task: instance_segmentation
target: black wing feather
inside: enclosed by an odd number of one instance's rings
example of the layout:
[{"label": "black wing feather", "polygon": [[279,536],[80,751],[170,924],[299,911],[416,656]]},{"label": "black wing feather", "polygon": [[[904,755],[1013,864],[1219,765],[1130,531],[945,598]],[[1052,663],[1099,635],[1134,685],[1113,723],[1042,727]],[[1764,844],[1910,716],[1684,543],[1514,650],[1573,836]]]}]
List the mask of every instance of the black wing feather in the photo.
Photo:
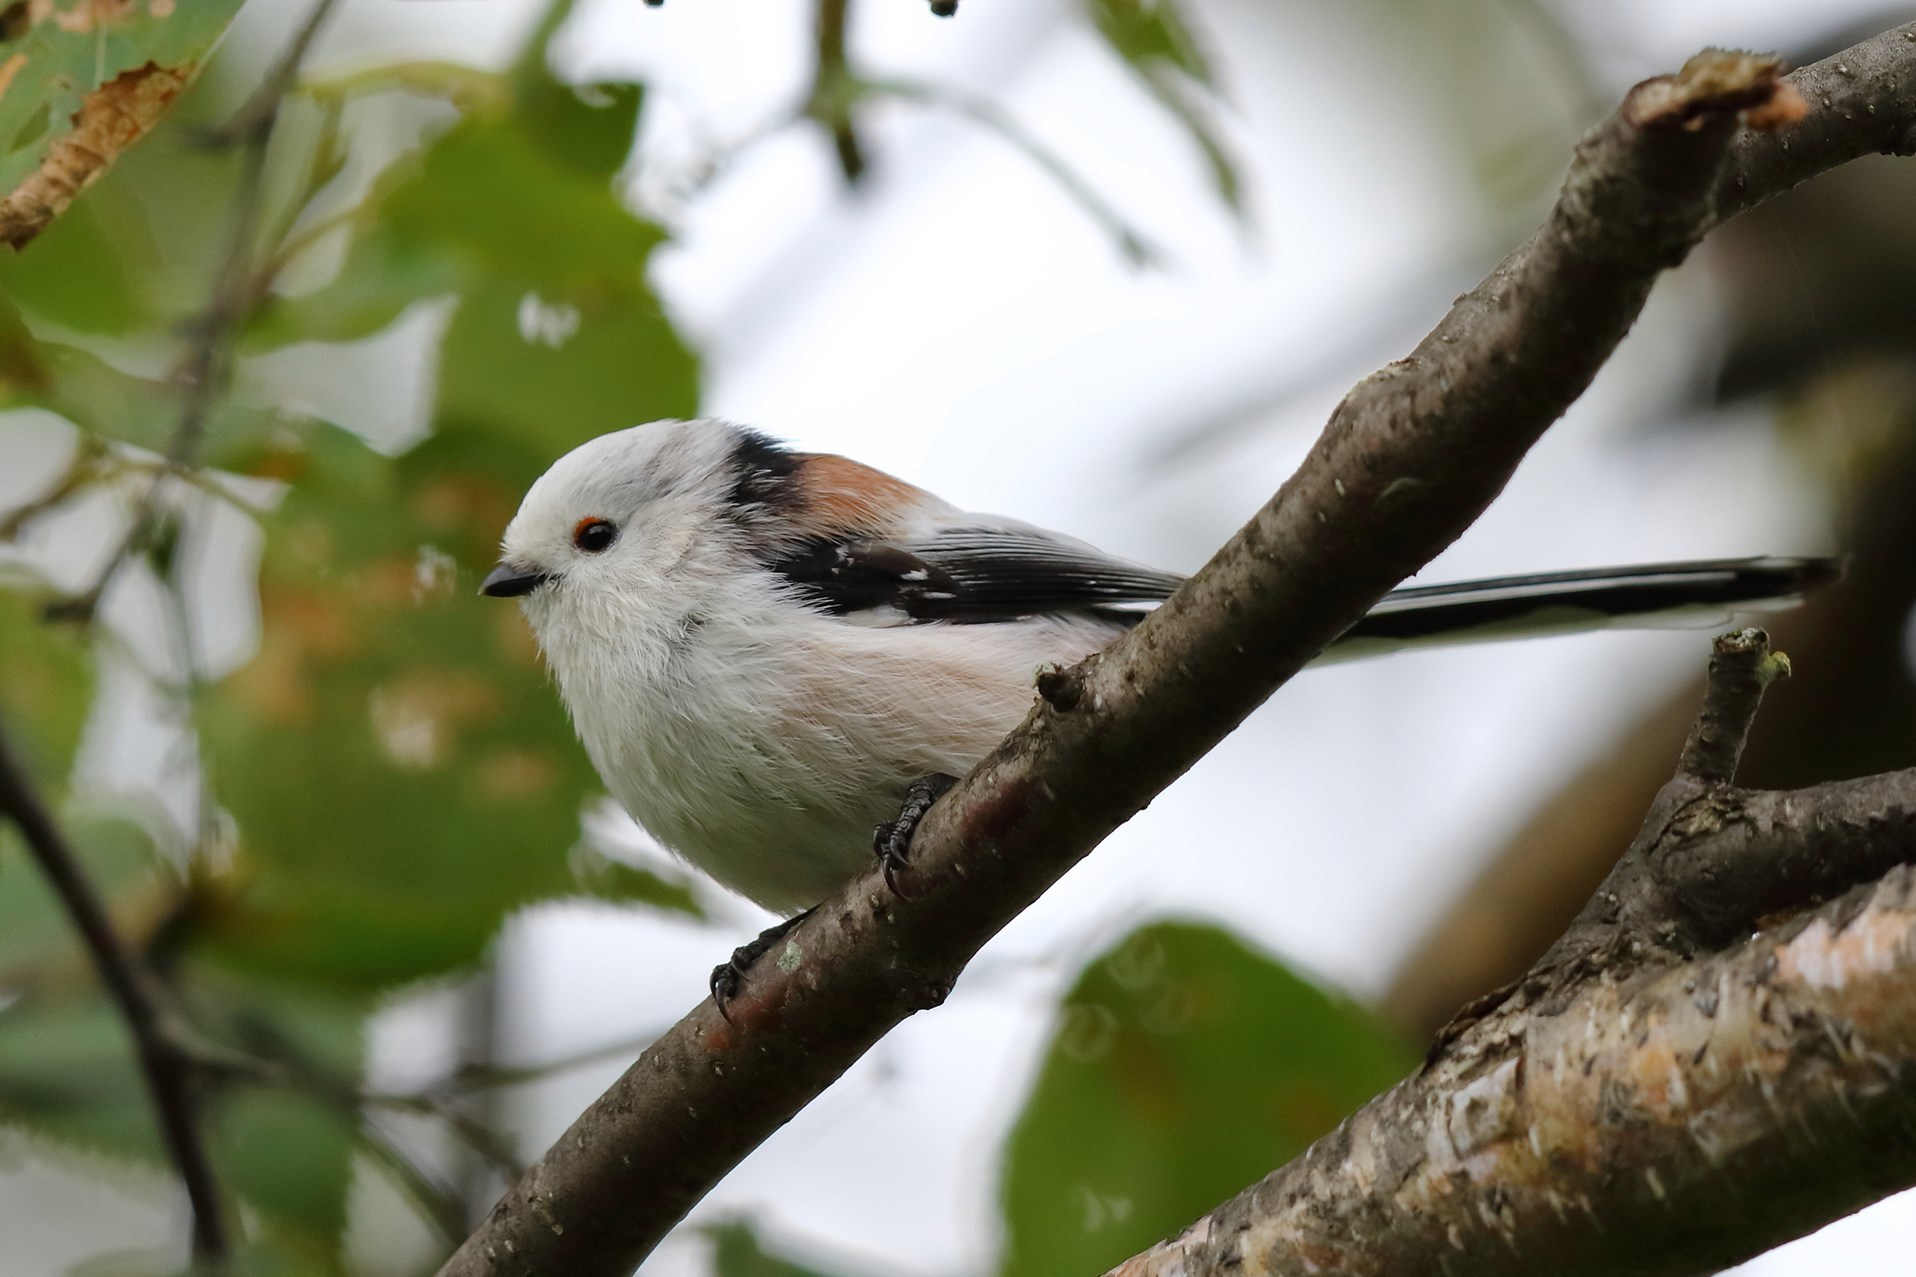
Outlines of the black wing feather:
[{"label": "black wing feather", "polygon": [[1060,612],[1083,612],[1162,601],[1181,583],[1181,576],[1102,556],[1092,549],[1019,529],[952,529],[900,544],[870,540],[813,539],[790,549],[769,565],[806,599],[834,616],[889,609],[917,621],[983,622]]}]

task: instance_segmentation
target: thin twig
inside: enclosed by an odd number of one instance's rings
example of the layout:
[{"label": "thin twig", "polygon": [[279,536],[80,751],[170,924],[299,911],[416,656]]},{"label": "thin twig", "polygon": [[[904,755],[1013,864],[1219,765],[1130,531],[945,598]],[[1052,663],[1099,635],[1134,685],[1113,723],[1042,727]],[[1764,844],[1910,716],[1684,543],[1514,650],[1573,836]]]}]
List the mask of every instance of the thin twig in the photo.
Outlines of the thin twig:
[{"label": "thin twig", "polygon": [[853,110],[858,85],[848,66],[847,45],[850,0],[818,0],[815,24],[815,68],[812,90],[804,112],[830,134],[843,177],[847,183],[855,186],[867,168],[865,150],[856,127]]},{"label": "thin twig", "polygon": [[201,134],[206,145],[243,148],[228,238],[207,304],[184,328],[190,345],[175,378],[181,390],[181,408],[164,453],[165,465],[153,475],[136,504],[127,530],[87,589],[47,606],[47,618],[91,623],[108,586],[127,561],[149,548],[160,527],[161,495],[168,481],[192,469],[211,414],[231,380],[234,338],[272,283],[253,268],[253,259],[266,201],[265,173],[269,141],[283,100],[313,39],[339,0],[318,0],[255,92],[225,125]]},{"label": "thin twig", "polygon": [[1705,702],[1681,754],[1677,773],[1703,781],[1729,783],[1733,777],[1767,686],[1775,679],[1790,674],[1788,656],[1771,650],[1766,632],[1752,627],[1721,636],[1715,641],[1709,666]]},{"label": "thin twig", "polygon": [[1018,120],[993,101],[950,86],[896,78],[864,78],[860,83],[867,91],[934,108],[948,109],[995,135],[1033,162],[1110,235],[1129,264],[1138,267],[1154,267],[1163,264],[1164,252],[1092,188],[1063,158],[1049,148]]},{"label": "thin twig", "polygon": [[163,1144],[186,1190],[193,1214],[192,1245],[195,1262],[217,1264],[229,1253],[229,1242],[216,1179],[196,1124],[194,1063],[168,1032],[160,1000],[146,972],[137,966],[114,930],[106,908],[89,883],[75,853],[62,835],[0,731],[0,810],[15,822],[35,859],[55,889],[133,1037],[138,1061],[157,1115]]}]

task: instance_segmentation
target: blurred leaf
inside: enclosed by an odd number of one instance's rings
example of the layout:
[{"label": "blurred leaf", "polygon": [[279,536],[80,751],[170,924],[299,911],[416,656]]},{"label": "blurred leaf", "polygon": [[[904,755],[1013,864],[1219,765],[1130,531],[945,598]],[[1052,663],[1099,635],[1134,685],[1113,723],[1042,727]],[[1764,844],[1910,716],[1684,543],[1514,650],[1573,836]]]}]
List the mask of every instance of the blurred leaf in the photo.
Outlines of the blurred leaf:
[{"label": "blurred leaf", "polygon": [[118,1014],[103,998],[90,995],[79,999],[40,1001],[21,1000],[0,1011],[0,1121],[87,1150],[156,1161],[160,1153],[144,1084],[134,1067],[131,1040]]},{"label": "blurred leaf", "polygon": [[[10,823],[0,824],[0,992],[48,981],[89,983],[95,976],[66,912]],[[172,883],[148,834],[131,821],[68,815],[62,820],[63,829],[88,878],[126,934],[147,931],[167,900]]]},{"label": "blurred leaf", "polygon": [[240,0],[197,0],[187,4],[107,6],[88,0],[50,0],[46,3],[10,5],[0,19],[0,237],[18,248],[33,238],[80,190],[150,128],[186,84],[239,7]]},{"label": "blurred leaf", "polygon": [[382,457],[340,430],[315,426],[302,449],[260,457],[256,468],[294,481],[270,522],[261,589],[262,633],[259,654],[208,697],[200,718],[216,790],[237,821],[241,847],[234,899],[206,917],[197,934],[211,952],[247,968],[275,970],[347,987],[380,988],[453,969],[477,958],[504,914],[530,901],[578,892],[566,853],[580,838],[580,809],[600,785],[546,679],[533,640],[516,608],[475,594],[519,494],[544,463],[542,453],[457,429],[435,436],[401,459]]},{"label": "blurred leaf", "polygon": [[712,1271],[715,1277],[834,1277],[822,1270],[798,1264],[775,1255],[764,1249],[753,1226],[748,1222],[740,1220],[708,1227],[705,1231],[713,1240]]},{"label": "blurred leaf", "polygon": [[1003,1188],[1007,1225],[1006,1274],[1018,1277],[1103,1270],[1174,1232],[1292,1157],[1415,1064],[1415,1055],[1353,1004],[1334,998],[1222,930],[1183,922],[1144,926],[1090,966],[1064,1001],[1061,1022],[1031,1098],[1010,1139]]},{"label": "blurred leaf", "polygon": [[608,856],[587,844],[581,843],[573,849],[571,861],[573,876],[579,888],[595,898],[616,903],[640,903],[702,919],[706,914],[687,880],[674,880]]},{"label": "blurred leaf", "polygon": [[248,1089],[234,1092],[219,1105],[214,1125],[223,1175],[256,1207],[277,1224],[313,1243],[337,1243],[344,1235],[354,1147],[354,1120],[343,1112],[290,1089],[266,1090]]},{"label": "blurred leaf", "polygon": [[4,676],[0,678],[0,725],[31,776],[53,802],[63,790],[91,701],[93,670],[91,652],[72,629],[48,625],[40,619],[47,597],[0,589],[0,652],[5,654]]},{"label": "blurred leaf", "polygon": [[[156,1124],[144,1081],[135,1067],[131,1040],[118,1013],[92,991],[68,998],[25,998],[0,1011],[0,1122],[71,1150],[162,1164]],[[317,1257],[335,1253],[343,1235],[355,1132],[353,1116],[295,1089],[228,1085],[208,1094],[202,1121],[221,1183],[263,1214],[268,1225],[298,1252]],[[315,1000],[288,995],[269,1010],[281,1028],[304,1018],[304,1035],[329,1034],[333,1058],[352,1053],[357,1077],[358,1017],[325,1012]]]},{"label": "blurred leaf", "polygon": [[1087,0],[1093,25],[1114,53],[1136,73],[1155,98],[1182,126],[1204,155],[1216,192],[1234,212],[1243,213],[1241,178],[1205,103],[1192,91],[1197,87],[1215,93],[1218,87],[1212,68],[1177,0]]},{"label": "blurred leaf", "polygon": [[645,280],[646,263],[664,232],[623,205],[614,182],[631,148],[641,96],[633,85],[577,88],[558,82],[530,52],[502,85],[502,96],[474,98],[464,118],[408,162],[387,172],[356,217],[355,237],[335,278],[309,293],[274,300],[248,337],[254,344],[361,338],[391,323],[408,305],[447,296],[457,301],[439,360],[437,419],[441,425],[477,430],[532,444],[547,460],[592,436],[652,418],[687,415],[696,408],[697,367]]},{"label": "blurred leaf", "polygon": [[65,327],[82,333],[125,334],[154,320],[137,294],[117,236],[104,222],[94,201],[82,198],[33,243],[32,251],[0,254],[0,290],[18,304]]},{"label": "blurred leaf", "polygon": [[[134,444],[155,452],[164,449],[181,412],[179,392],[172,382],[127,373],[81,347],[36,338],[16,309],[0,296],[0,408],[35,406],[46,408],[99,438]],[[235,448],[253,446],[294,418],[275,409],[245,403],[228,396],[215,405],[209,416],[206,434],[218,443],[202,458],[215,465],[225,460]]]}]

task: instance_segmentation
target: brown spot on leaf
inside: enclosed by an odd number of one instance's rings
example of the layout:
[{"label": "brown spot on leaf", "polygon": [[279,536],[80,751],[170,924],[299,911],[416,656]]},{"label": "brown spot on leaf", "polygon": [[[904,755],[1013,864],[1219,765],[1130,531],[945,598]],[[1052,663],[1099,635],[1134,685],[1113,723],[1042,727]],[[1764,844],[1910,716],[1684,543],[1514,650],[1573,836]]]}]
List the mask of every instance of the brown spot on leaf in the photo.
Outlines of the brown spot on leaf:
[{"label": "brown spot on leaf", "polygon": [[527,749],[506,749],[491,754],[480,763],[477,772],[482,791],[489,797],[512,799],[536,797],[550,790],[558,778],[559,770],[547,754]]},{"label": "brown spot on leaf", "polygon": [[[165,68],[151,62],[123,73],[87,94],[71,121],[71,130],[51,143],[37,170],[0,202],[0,239],[17,249],[28,243],[127,148],[147,132],[190,80],[191,68]],[[89,22],[114,16],[125,5],[109,0],[72,11],[87,14]]]}]

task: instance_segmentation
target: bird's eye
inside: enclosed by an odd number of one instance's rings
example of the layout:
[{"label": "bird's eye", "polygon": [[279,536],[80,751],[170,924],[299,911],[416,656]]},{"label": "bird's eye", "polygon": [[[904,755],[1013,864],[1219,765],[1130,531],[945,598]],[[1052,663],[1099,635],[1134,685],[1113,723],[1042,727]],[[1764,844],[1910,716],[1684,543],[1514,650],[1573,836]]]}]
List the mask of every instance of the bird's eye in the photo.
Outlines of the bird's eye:
[{"label": "bird's eye", "polygon": [[579,521],[572,533],[573,544],[582,551],[596,554],[609,548],[617,540],[618,532],[617,526],[608,520],[597,517],[588,517]]}]

